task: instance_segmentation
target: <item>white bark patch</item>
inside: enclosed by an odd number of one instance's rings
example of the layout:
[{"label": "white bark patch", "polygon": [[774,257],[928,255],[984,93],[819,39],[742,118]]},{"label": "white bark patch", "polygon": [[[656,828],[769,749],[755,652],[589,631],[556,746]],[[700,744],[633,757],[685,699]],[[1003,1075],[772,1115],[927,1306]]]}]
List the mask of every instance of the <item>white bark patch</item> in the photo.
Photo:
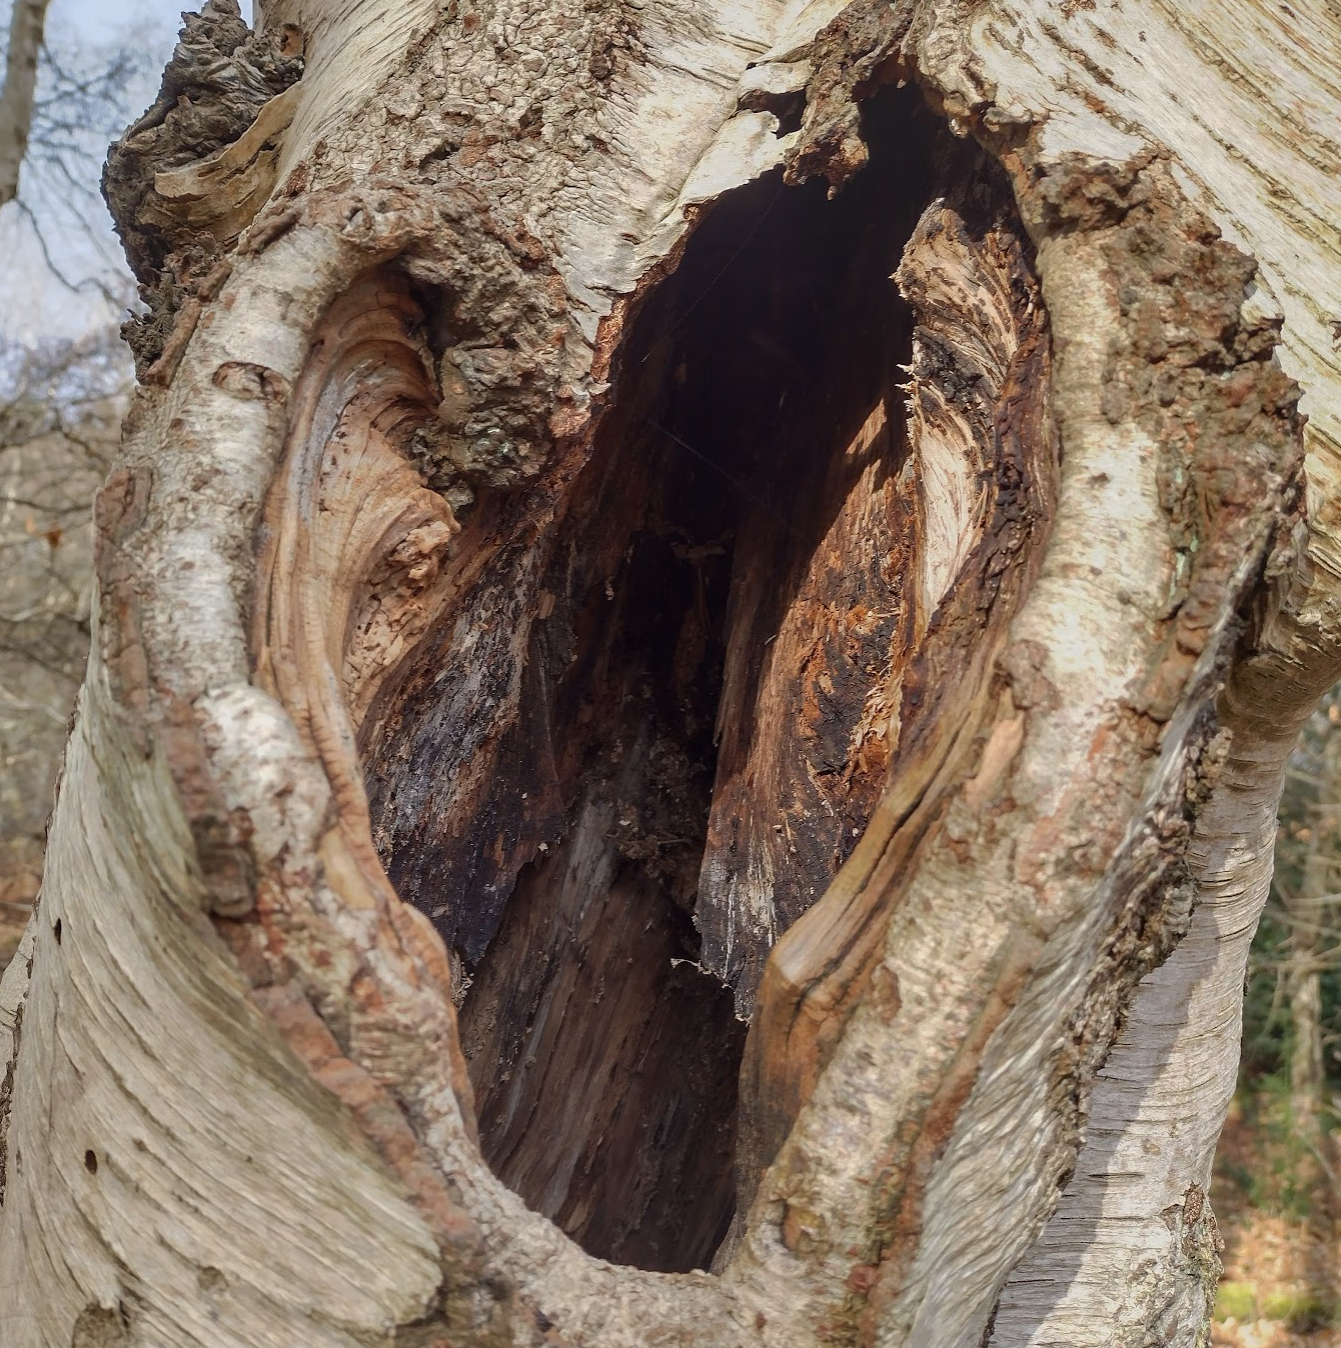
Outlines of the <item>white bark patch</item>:
[{"label": "white bark patch", "polygon": [[779,135],[777,117],[767,113],[742,113],[726,123],[718,137],[699,160],[681,192],[676,205],[681,212],[690,204],[713,200],[735,187],[777,166],[796,137]]},{"label": "white bark patch", "polygon": [[[995,105],[1002,120],[1044,122],[1043,150],[1050,159],[1070,150],[1119,162],[1131,156],[1133,137],[1168,148],[1193,188],[1193,199],[1256,261],[1285,313],[1280,362],[1303,388],[1310,490],[1315,501],[1335,499],[1341,489],[1341,368],[1334,324],[1339,318],[1335,279],[1341,266],[1341,242],[1333,225],[1337,166],[1341,160],[1333,73],[1341,66],[1341,31],[1326,0],[1307,0],[1287,8],[1257,0],[1204,5],[1162,0],[1126,0],[1120,5],[1049,6],[1001,0],[978,10],[967,33],[956,27],[964,15],[950,13],[923,41],[925,68],[949,95],[951,112]],[[1331,530],[1313,533],[1310,551],[1333,576],[1341,575],[1341,544]],[[1317,599],[1335,627],[1337,600],[1319,592]]]},{"label": "white bark patch", "polygon": [[64,771],[37,928],[34,973],[24,1006],[18,1068],[24,1085],[14,1096],[7,1137],[7,1188],[0,1218],[0,1292],[7,1348],[66,1348],[79,1315],[99,1307],[125,1325],[131,1342],[187,1348],[244,1348],[295,1343],[355,1348],[426,1309],[441,1278],[433,1238],[359,1130],[286,1049],[209,927],[177,792],[160,757],[145,761],[120,730],[95,659]]},{"label": "white bark patch", "polygon": [[1129,1343],[1131,1334],[1158,1331],[1166,1342],[1191,1345],[1201,1333],[1207,1317],[1208,1243],[1194,1228],[1202,1213],[1183,1214],[1190,1190],[1205,1192],[1224,1113],[1232,1096],[1239,1055],[1243,982],[1248,946],[1269,887],[1276,803],[1292,732],[1264,740],[1249,726],[1241,726],[1216,798],[1201,816],[1193,846],[1202,886],[1191,930],[1170,958],[1144,980],[1124,1032],[1100,1074],[1092,1099],[1088,1137],[1060,1207],[1001,1293],[991,1344],[1007,1348],[1039,1348],[1081,1337],[1103,1348]]}]

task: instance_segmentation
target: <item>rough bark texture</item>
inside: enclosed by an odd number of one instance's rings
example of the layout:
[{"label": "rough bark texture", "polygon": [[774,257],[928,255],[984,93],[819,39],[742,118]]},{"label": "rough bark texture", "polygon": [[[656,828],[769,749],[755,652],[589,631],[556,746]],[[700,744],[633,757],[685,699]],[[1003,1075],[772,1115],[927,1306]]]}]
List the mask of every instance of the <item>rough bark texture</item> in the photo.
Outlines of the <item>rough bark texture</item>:
[{"label": "rough bark texture", "polygon": [[[284,4],[250,37],[225,2],[190,24],[156,109],[113,154],[106,188],[149,298],[140,395],[99,510],[100,636],[68,758],[34,942],[0,992],[12,1044],[0,1099],[0,1289],[17,1344],[761,1344],[1196,1343],[1217,1266],[1205,1181],[1237,1044],[1236,984],[1269,869],[1270,815],[1295,727],[1338,669],[1337,578],[1329,516],[1337,403],[1313,308],[1286,286],[1292,252],[1337,275],[1318,197],[1289,213],[1228,152],[1259,133],[1200,135],[1137,52],[1150,36],[1184,47],[1188,79],[1232,127],[1270,95],[1241,89],[1263,40],[1251,0],[1210,36],[1164,6],[722,5]],[[1284,112],[1306,187],[1335,148],[1303,101]]]},{"label": "rough bark texture", "polygon": [[295,29],[282,29],[278,39],[254,36],[233,5],[207,3],[200,14],[184,13],[181,34],[155,102],[110,150],[103,182],[104,194],[146,303],[145,312],[129,320],[122,330],[143,377],[163,352],[181,308],[211,297],[211,268],[226,254],[274,190],[279,140],[292,118],[295,99],[285,95],[303,71],[301,34]]}]

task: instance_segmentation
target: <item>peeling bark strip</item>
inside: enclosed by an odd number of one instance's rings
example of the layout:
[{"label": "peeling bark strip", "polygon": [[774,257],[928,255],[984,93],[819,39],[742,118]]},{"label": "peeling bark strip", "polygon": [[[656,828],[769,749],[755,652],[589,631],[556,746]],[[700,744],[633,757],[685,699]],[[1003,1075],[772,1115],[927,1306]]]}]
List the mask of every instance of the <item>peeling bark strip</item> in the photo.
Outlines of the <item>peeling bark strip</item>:
[{"label": "peeling bark strip", "polygon": [[[144,382],[98,511],[98,634],[54,818],[47,884],[27,948],[0,985],[0,1305],[6,1346],[187,1345],[754,1346],[1197,1341],[1215,1258],[1204,1183],[1233,1031],[1226,999],[1265,880],[1270,815],[1289,730],[1341,665],[1341,623],[1322,510],[1302,524],[1295,388],[1274,360],[1281,329],[1246,253],[1222,240],[1175,144],[1157,145],[1167,100],[1127,92],[1120,136],[1068,84],[1000,57],[1008,7],[782,5],[271,3],[259,36],[216,0],[188,26],[157,105],[113,154],[107,191],[152,300],[137,340]],[[1117,38],[1068,13],[1045,28],[1084,81]],[[916,77],[931,103],[988,147],[954,146],[899,80]],[[1163,1119],[1205,1116],[1177,1147]],[[1204,1095],[1177,1103],[1176,1085],[1201,1071]]]}]

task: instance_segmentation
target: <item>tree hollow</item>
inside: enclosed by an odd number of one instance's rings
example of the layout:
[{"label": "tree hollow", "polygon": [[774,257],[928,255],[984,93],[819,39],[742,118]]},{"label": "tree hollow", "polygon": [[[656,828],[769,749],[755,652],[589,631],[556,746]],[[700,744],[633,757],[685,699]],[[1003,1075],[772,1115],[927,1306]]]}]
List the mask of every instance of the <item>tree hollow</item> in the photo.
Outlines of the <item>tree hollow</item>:
[{"label": "tree hollow", "polygon": [[733,1218],[738,1081],[746,1028],[772,944],[822,896],[854,850],[883,790],[899,732],[889,689],[930,623],[919,605],[919,541],[928,531],[905,419],[915,319],[893,276],[948,155],[962,168],[975,162],[939,140],[914,91],[887,91],[866,105],[870,166],[832,201],[821,182],[789,187],[777,172],[719,199],[693,230],[673,272],[649,290],[618,336],[607,410],[590,442],[561,452],[538,478],[518,488],[479,481],[456,548],[456,588],[433,632],[363,727],[364,755],[375,842],[398,893],[432,917],[454,958],[463,1046],[474,1082],[483,1150],[499,1177],[596,1255],[665,1272],[707,1266]]}]

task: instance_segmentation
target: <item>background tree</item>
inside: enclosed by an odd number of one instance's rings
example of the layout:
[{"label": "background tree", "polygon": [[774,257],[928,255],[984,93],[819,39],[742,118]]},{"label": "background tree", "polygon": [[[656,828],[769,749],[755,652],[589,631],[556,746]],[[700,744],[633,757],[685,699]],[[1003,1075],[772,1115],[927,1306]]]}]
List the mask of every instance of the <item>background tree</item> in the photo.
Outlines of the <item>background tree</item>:
[{"label": "background tree", "polygon": [[15,1343],[901,1343],[1202,1342],[1218,1260],[1205,1183],[1234,1072],[1246,943],[1268,886],[1276,801],[1297,730],[1337,673],[1336,387],[1326,295],[1339,265],[1328,213],[1336,147],[1326,82],[1341,65],[1341,35],[1329,10],[1013,4],[794,6],[313,5],[285,0],[251,33],[222,1],[191,21],[155,104],[113,151],[104,184],[149,307],[132,334],[141,383],[97,518],[97,639],[61,784],[41,908],[0,992],[15,1030],[4,1086],[0,1282]]},{"label": "background tree", "polygon": [[14,0],[9,23],[4,84],[0,92],[0,207],[16,196],[21,165],[26,154],[31,128],[37,80],[37,68],[49,0]]},{"label": "background tree", "polygon": [[[6,41],[6,77],[0,96],[0,206],[23,223],[22,233],[10,229],[7,246],[17,237],[35,244],[47,274],[72,296],[101,298],[106,315],[124,309],[133,295],[122,259],[111,242],[105,211],[96,189],[97,170],[109,139],[121,129],[150,84],[152,43],[144,23],[127,16],[122,39],[100,43],[59,23],[54,35],[45,33],[48,4],[16,0]],[[66,327],[49,314],[47,329]],[[5,330],[12,335],[16,316],[11,312]],[[11,269],[22,260],[11,257]]]},{"label": "background tree", "polygon": [[0,655],[0,967],[7,964],[21,934],[38,881],[53,778],[87,655],[91,554],[90,503],[111,462],[124,409],[124,372],[111,334],[77,345],[59,345],[44,353],[13,353],[12,393],[0,407]]},{"label": "background tree", "polygon": [[1332,723],[1323,717],[1321,743],[1313,745],[1316,766],[1313,781],[1313,798],[1305,823],[1296,832],[1304,850],[1296,885],[1288,874],[1276,888],[1289,928],[1284,990],[1290,1013],[1291,1037],[1289,1060],[1291,1116],[1299,1141],[1312,1157],[1301,1178],[1309,1188],[1325,1193],[1333,1168],[1327,1156],[1327,1096],[1325,1075],[1322,978],[1335,963],[1336,924],[1333,916],[1341,877],[1341,736],[1328,732]]},{"label": "background tree", "polygon": [[[53,41],[44,34],[47,5],[16,3],[7,35],[7,72],[0,100],[0,204],[5,214],[5,311],[0,340],[0,969],[6,964],[18,940],[40,875],[43,835],[57,760],[87,653],[91,556],[90,506],[94,490],[106,474],[123,415],[129,364],[104,309],[124,305],[132,293],[125,267],[108,249],[111,233],[95,183],[107,140],[129,117],[147,57],[129,45],[72,42],[59,25]],[[24,255],[36,251],[36,279]]]}]

